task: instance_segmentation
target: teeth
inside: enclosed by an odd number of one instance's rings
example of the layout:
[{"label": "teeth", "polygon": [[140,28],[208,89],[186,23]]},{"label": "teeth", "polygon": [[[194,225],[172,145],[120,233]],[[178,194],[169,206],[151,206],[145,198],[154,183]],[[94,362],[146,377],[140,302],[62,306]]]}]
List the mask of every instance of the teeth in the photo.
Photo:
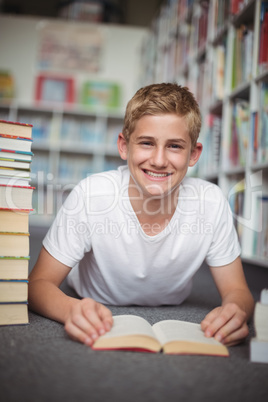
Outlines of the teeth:
[{"label": "teeth", "polygon": [[169,176],[169,173],[160,173],[156,174],[158,173],[154,173],[150,171],[148,171],[146,169],[146,173],[151,176],[154,177],[164,177]]}]

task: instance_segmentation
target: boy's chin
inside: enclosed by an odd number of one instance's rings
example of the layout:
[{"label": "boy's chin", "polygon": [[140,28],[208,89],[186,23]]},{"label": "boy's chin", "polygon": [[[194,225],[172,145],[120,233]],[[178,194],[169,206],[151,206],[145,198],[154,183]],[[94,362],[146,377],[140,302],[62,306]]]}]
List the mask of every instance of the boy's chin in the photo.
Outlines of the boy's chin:
[{"label": "boy's chin", "polygon": [[166,189],[162,191],[157,190],[153,191],[152,189],[146,189],[146,191],[144,193],[144,195],[148,198],[152,197],[151,198],[156,200],[157,199],[161,200],[172,196],[174,195],[175,188],[170,188],[172,189]]}]

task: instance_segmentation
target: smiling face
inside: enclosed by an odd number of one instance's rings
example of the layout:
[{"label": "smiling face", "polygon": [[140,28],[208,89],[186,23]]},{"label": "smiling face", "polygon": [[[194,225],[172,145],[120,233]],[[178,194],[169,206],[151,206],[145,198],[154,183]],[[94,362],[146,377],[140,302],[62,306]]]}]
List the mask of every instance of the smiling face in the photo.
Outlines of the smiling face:
[{"label": "smiling face", "polygon": [[190,137],[186,123],[184,118],[174,114],[162,114],[160,115],[145,115],[137,121],[135,128],[130,137],[129,142],[127,142],[122,134],[119,135],[118,142],[118,147],[121,158],[127,160],[131,175],[129,191],[129,195],[136,196],[142,193],[144,197],[162,198],[174,193],[174,191],[182,181],[187,172],[188,166],[194,166],[200,155],[202,150],[202,146],[199,142],[193,150]]}]

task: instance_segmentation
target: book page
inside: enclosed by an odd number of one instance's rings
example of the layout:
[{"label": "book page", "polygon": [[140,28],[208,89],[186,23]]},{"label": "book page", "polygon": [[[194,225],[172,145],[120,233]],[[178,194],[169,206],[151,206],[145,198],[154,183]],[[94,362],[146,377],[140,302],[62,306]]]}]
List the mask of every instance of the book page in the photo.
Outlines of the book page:
[{"label": "book page", "polygon": [[200,324],[191,323],[177,320],[166,320],[156,323],[152,327],[157,338],[162,346],[168,342],[177,341],[186,341],[190,342],[212,344],[219,345],[219,342],[213,338],[206,338],[201,328]]},{"label": "book page", "polygon": [[107,339],[111,338],[118,337],[133,335],[143,335],[155,338],[155,335],[150,324],[146,320],[141,317],[132,315],[121,315],[117,316],[113,316],[114,323],[112,329],[108,332],[101,336],[102,339]]}]

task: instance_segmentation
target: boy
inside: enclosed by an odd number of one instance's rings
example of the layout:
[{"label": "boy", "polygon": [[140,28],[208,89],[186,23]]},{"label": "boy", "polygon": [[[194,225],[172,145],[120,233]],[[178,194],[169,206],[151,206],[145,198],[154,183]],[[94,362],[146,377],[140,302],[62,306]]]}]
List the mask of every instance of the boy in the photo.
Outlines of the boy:
[{"label": "boy", "polygon": [[[121,158],[129,164],[114,171],[94,175],[81,181],[72,192],[59,212],[44,241],[40,255],[29,279],[29,304],[33,310],[52,319],[62,322],[71,338],[90,345],[102,334],[110,330],[113,323],[112,314],[105,305],[151,305],[179,304],[190,294],[192,277],[206,259],[222,299],[222,306],[212,310],[200,324],[207,337],[213,336],[227,345],[237,344],[248,335],[247,321],[253,312],[253,299],[246,283],[240,259],[240,250],[228,204],[217,186],[199,179],[185,178],[188,167],[196,164],[202,152],[202,145],[197,141],[201,126],[201,116],[197,102],[187,88],[168,83],[151,85],[140,89],[127,105],[123,129],[118,138],[118,148]],[[82,299],[69,298],[58,288],[67,275],[70,284]]]}]

